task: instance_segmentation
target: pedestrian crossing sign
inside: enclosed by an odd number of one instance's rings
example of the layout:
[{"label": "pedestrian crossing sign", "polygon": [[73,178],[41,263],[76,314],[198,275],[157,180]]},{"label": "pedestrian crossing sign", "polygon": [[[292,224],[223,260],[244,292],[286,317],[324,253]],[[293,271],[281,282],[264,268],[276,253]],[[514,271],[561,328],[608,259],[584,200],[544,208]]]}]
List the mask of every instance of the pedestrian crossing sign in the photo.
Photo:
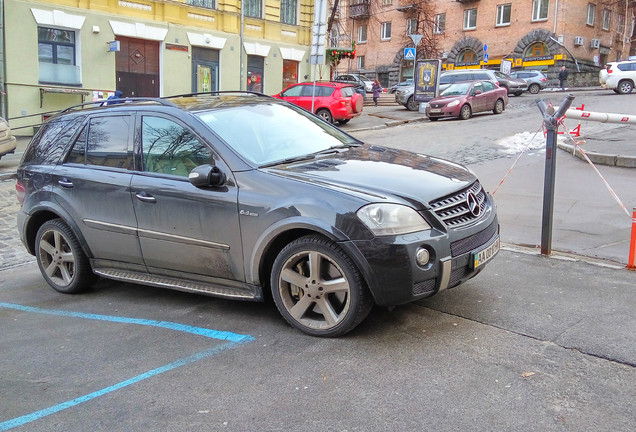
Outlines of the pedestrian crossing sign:
[{"label": "pedestrian crossing sign", "polygon": [[415,48],[411,47],[412,48],[404,48],[404,59],[407,60],[415,60],[415,56],[416,52]]}]

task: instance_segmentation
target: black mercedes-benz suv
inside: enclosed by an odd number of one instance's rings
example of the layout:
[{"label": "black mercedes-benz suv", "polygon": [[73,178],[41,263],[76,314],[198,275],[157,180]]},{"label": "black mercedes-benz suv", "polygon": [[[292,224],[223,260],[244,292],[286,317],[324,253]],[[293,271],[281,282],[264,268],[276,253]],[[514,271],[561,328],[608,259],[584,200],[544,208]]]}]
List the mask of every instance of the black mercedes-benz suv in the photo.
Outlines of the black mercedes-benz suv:
[{"label": "black mercedes-benz suv", "polygon": [[35,255],[44,278],[57,292],[74,293],[89,288],[98,275],[109,279],[245,300],[263,300],[269,291],[284,319],[305,333],[318,336],[339,336],[353,329],[368,315],[373,304],[393,306],[424,298],[459,284],[476,275],[499,250],[499,227],[493,202],[473,174],[460,165],[432,157],[366,144],[302,109],[269,96],[241,92],[221,92],[217,94],[128,99],[108,106],[85,104],[65,110],[44,123],[27,148],[18,171],[17,192],[22,205],[17,219],[21,237],[28,251]]}]

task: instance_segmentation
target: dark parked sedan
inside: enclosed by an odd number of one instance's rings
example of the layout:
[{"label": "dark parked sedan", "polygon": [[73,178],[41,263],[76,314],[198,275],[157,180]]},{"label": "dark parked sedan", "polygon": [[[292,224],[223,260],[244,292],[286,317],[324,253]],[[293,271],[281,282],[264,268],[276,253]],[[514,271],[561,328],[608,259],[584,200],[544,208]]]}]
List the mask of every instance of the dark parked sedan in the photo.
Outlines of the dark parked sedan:
[{"label": "dark parked sedan", "polygon": [[21,238],[28,251],[36,257],[42,275],[51,287],[65,294],[90,289],[97,275],[116,280],[242,300],[262,300],[270,295],[282,315],[291,325],[312,336],[339,336],[353,329],[367,316],[373,305],[393,306],[421,299],[455,286],[478,274],[499,249],[499,226],[493,201],[472,173],[460,165],[427,156],[366,144],[302,109],[273,97],[237,92],[164,98],[129,98],[126,103],[101,107],[77,106],[47,120],[28,146],[18,170],[17,194],[22,206],[17,217]]},{"label": "dark parked sedan", "polygon": [[464,120],[468,119],[475,113],[491,111],[497,114],[503,113],[508,101],[507,90],[490,81],[471,81],[452,84],[443,91],[440,96],[431,100],[426,107],[426,115],[431,121],[435,121],[440,118],[451,117],[458,118]]}]

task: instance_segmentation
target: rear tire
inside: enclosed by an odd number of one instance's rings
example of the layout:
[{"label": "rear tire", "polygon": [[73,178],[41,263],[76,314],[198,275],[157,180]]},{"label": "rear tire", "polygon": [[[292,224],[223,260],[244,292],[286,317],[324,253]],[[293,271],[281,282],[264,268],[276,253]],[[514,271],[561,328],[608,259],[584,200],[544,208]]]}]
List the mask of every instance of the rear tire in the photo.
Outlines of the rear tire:
[{"label": "rear tire", "polygon": [[538,94],[540,90],[540,86],[537,84],[531,84],[528,90],[532,94]]},{"label": "rear tire", "polygon": [[343,119],[341,120],[337,120],[337,122],[339,125],[343,125],[349,122],[351,120],[349,119]]},{"label": "rear tire", "polygon": [[44,223],[39,229],[36,235],[35,249],[37,262],[43,276],[49,285],[58,292],[69,294],[83,291],[90,287],[97,278],[93,273],[88,259],[81,248],[76,236],[70,228],[60,219],[54,219]]},{"label": "rear tire", "polygon": [[333,124],[333,117],[329,110],[325,109],[321,109],[317,111],[316,115],[328,123]]},{"label": "rear tire", "polygon": [[496,114],[500,114],[504,111],[505,107],[504,103],[502,99],[498,99],[495,103],[493,110],[493,113]]},{"label": "rear tire", "polygon": [[429,117],[429,120],[432,121],[436,121],[440,118],[436,117]]},{"label": "rear tire", "polygon": [[463,106],[462,107],[460,111],[459,118],[459,119],[464,120],[465,120],[469,119],[472,115],[472,111],[471,107],[467,104]]},{"label": "rear tire", "polygon": [[627,80],[622,80],[624,81],[619,82],[617,89],[619,94],[628,94],[632,92],[633,88],[633,84],[631,81]]}]

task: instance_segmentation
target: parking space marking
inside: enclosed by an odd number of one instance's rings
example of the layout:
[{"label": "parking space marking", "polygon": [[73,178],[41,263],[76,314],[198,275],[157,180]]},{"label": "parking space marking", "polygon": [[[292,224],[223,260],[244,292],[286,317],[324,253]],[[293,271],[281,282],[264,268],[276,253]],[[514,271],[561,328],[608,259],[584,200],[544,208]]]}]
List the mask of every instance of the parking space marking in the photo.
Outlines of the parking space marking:
[{"label": "parking space marking", "polygon": [[75,312],[39,308],[9,303],[0,302],[0,307],[28,312],[67,317],[79,318],[130,324],[144,325],[174,330],[218,340],[223,340],[227,342],[209,349],[175,361],[105,388],[57,405],[0,423],[0,431],[5,431],[31,422],[101,396],[185,365],[196,362],[205,358],[215,355],[244,343],[255,340],[252,336],[208,329],[164,321],[149,320]]}]

